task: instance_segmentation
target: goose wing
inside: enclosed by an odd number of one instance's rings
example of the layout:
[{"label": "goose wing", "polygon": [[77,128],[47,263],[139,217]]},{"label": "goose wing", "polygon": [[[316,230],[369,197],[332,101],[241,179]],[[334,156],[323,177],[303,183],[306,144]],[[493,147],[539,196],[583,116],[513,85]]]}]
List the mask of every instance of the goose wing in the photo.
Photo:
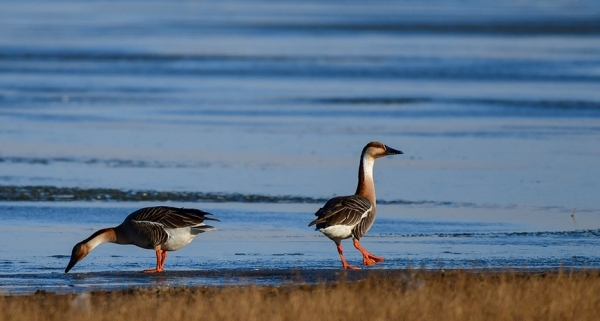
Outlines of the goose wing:
[{"label": "goose wing", "polygon": [[189,208],[179,208],[163,206],[159,206],[157,207],[149,207],[140,209],[132,213],[129,217],[130,221],[145,222],[151,222],[160,224],[167,228],[179,228],[195,226],[201,224],[205,220],[210,220],[219,221],[218,219],[206,216],[212,214],[197,209]]},{"label": "goose wing", "polygon": [[203,220],[210,220],[219,221],[218,219],[206,216],[211,214],[197,209],[187,208],[179,208],[162,206],[150,207],[140,209],[132,213],[126,218],[126,222],[129,222],[136,229],[138,233],[148,238],[151,243],[155,246],[165,243],[168,239],[168,234],[165,229],[170,229],[192,227],[203,225]]},{"label": "goose wing", "polygon": [[326,226],[339,225],[354,226],[359,223],[374,209],[370,201],[366,198],[360,195],[352,195],[350,196],[341,196],[330,199],[326,204],[315,213],[316,219],[311,222],[308,226],[311,226],[315,224],[325,224]]},{"label": "goose wing", "polygon": [[131,225],[133,226],[140,238],[144,240],[144,244],[154,247],[167,242],[168,238],[168,234],[165,230],[163,225],[159,223],[146,221],[131,221]]}]

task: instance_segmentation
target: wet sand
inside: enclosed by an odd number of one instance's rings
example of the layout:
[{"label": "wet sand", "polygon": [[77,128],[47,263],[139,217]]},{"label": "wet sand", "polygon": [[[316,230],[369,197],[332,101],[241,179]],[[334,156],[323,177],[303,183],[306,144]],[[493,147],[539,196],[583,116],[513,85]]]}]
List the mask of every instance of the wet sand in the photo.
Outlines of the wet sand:
[{"label": "wet sand", "polygon": [[394,269],[345,271],[340,269],[308,269],[304,270],[292,269],[268,269],[262,270],[254,269],[248,270],[178,271],[167,271],[155,274],[147,274],[137,271],[114,272],[64,273],[39,274],[35,278],[36,287],[27,288],[27,284],[20,284],[24,280],[31,279],[31,275],[16,274],[3,276],[3,281],[14,285],[5,294],[31,294],[36,292],[69,293],[77,293],[105,291],[105,292],[138,289],[189,287],[212,286],[216,287],[239,286],[271,286],[309,284],[334,283],[341,280],[354,281],[363,280],[369,277],[390,277],[407,271]]}]

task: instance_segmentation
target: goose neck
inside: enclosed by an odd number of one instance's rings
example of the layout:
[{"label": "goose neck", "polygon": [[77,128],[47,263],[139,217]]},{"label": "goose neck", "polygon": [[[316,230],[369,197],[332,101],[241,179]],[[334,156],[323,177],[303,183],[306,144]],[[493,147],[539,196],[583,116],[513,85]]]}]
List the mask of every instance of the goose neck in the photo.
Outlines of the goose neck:
[{"label": "goose neck", "polygon": [[375,206],[376,200],[375,190],[373,176],[373,167],[375,159],[368,155],[362,155],[358,175],[358,183],[357,187],[356,194],[363,196],[370,200],[374,207]]},{"label": "goose neck", "polygon": [[93,234],[87,239],[83,241],[88,247],[90,251],[99,245],[108,242],[117,243],[117,236],[114,228],[107,228],[99,230]]}]

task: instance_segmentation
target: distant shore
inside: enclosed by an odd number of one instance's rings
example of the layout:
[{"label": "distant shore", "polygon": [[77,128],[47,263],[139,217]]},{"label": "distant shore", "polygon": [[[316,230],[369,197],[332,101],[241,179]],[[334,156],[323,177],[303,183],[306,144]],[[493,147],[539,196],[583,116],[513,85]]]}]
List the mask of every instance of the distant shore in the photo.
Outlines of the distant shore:
[{"label": "distant shore", "polygon": [[123,290],[60,294],[42,291],[27,295],[0,295],[0,320],[169,320],[386,320],[597,320],[600,303],[600,270],[511,271],[437,270],[409,270],[384,270],[353,272],[331,271],[337,277],[315,284],[303,283],[298,279],[287,284],[275,286],[244,285],[181,287],[128,288]]}]

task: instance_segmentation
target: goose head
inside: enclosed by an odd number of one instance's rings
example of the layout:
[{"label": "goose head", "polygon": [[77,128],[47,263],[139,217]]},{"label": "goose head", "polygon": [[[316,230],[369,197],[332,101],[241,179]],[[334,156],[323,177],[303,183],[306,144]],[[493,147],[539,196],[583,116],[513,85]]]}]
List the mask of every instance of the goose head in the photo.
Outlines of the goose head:
[{"label": "goose head", "polygon": [[403,152],[390,147],[380,142],[369,142],[364,148],[362,154],[363,157],[370,157],[374,159],[391,155],[403,154]]},{"label": "goose head", "polygon": [[65,270],[65,273],[68,273],[70,269],[71,269],[80,261],[86,256],[88,255],[91,250],[87,244],[83,242],[81,242],[76,244],[73,248],[70,261],[69,261],[68,265]]}]

